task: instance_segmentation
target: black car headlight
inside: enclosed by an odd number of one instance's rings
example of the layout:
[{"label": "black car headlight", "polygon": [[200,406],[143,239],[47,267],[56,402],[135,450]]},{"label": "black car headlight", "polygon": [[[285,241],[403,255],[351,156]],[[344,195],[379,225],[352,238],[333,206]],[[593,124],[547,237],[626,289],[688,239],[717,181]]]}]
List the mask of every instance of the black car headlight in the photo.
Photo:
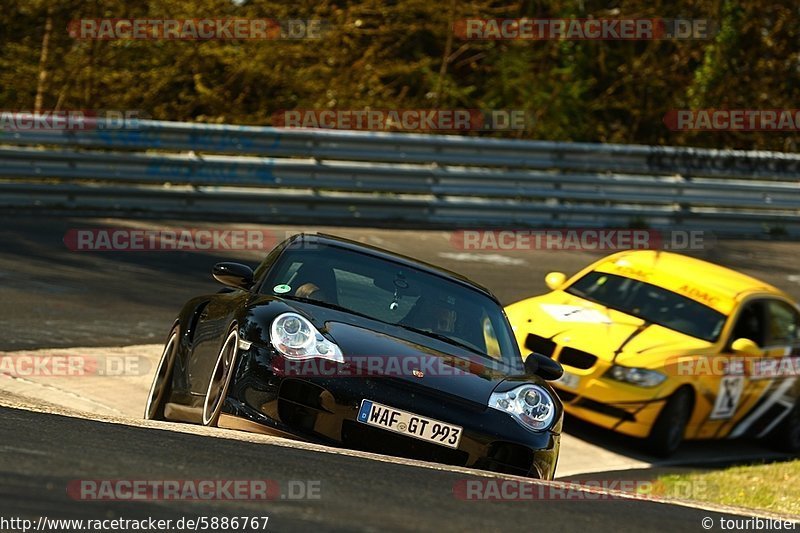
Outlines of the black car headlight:
[{"label": "black car headlight", "polygon": [[550,393],[541,386],[532,384],[526,384],[505,392],[495,392],[490,396],[489,407],[505,412],[510,415],[526,428],[537,432],[549,429],[554,423],[556,412],[556,405]]},{"label": "black car headlight", "polygon": [[604,376],[611,379],[643,387],[654,387],[662,383],[667,378],[664,374],[658,371],[632,367],[626,367],[619,365],[613,365],[605,374]]},{"label": "black car headlight", "polygon": [[277,316],[272,323],[270,340],[273,347],[284,356],[290,359],[298,359],[321,358],[337,362],[344,363],[344,359],[340,348],[334,343],[323,336],[310,321],[298,314],[289,312]]}]

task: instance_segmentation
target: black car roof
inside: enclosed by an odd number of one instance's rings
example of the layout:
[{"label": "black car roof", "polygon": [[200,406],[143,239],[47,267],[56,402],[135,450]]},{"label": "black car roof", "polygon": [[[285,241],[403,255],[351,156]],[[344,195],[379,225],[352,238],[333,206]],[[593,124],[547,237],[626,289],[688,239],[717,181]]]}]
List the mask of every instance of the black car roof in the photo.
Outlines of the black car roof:
[{"label": "black car roof", "polygon": [[438,276],[450,279],[484,294],[500,305],[499,300],[486,288],[470,280],[462,275],[443,268],[438,267],[420,260],[373,246],[337,236],[321,233],[311,234],[301,233],[288,238],[292,242],[299,240],[311,244],[317,243],[329,245],[368,254],[383,259],[388,260]]}]

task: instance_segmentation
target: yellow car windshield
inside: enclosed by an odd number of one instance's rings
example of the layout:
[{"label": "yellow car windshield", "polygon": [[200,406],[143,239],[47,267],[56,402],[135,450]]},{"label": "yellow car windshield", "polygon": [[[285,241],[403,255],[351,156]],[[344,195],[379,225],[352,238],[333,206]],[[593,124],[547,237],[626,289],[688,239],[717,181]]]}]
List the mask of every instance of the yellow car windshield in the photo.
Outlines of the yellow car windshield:
[{"label": "yellow car windshield", "polygon": [[641,319],[649,323],[657,324],[675,331],[711,342],[718,339],[725,321],[725,315],[707,306],[676,293],[646,282],[605,272],[594,271],[587,274],[571,285],[565,292]]}]

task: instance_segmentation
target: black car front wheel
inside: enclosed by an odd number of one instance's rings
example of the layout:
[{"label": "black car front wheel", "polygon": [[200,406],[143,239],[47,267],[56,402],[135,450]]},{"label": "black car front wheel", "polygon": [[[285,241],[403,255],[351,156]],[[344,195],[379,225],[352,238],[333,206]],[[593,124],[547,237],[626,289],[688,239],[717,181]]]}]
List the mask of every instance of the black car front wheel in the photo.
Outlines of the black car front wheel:
[{"label": "black car front wheel", "polygon": [[233,326],[222,345],[212,372],[204,402],[202,423],[207,426],[215,426],[225,399],[232,376],[239,340],[237,328]]},{"label": "black car front wheel", "polygon": [[691,415],[692,405],[692,396],[691,391],[685,388],[680,388],[667,401],[659,415],[646,441],[648,450],[653,454],[662,457],[667,457],[673,454],[678,448],[683,440],[684,434]]},{"label": "black car front wheel", "polygon": [[154,376],[149,393],[144,415],[144,418],[148,420],[165,420],[164,408],[171,390],[172,370],[177,352],[179,343],[179,325],[176,324],[168,335],[164,350]]}]

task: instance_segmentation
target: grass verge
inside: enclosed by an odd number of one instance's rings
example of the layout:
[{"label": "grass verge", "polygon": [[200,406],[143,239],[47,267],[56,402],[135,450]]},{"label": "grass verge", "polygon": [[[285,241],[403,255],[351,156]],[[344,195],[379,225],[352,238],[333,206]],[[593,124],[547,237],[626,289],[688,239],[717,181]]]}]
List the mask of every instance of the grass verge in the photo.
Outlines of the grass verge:
[{"label": "grass verge", "polygon": [[661,476],[653,483],[652,494],[656,496],[693,500],[787,514],[800,515],[800,460],[732,467],[725,470]]}]

